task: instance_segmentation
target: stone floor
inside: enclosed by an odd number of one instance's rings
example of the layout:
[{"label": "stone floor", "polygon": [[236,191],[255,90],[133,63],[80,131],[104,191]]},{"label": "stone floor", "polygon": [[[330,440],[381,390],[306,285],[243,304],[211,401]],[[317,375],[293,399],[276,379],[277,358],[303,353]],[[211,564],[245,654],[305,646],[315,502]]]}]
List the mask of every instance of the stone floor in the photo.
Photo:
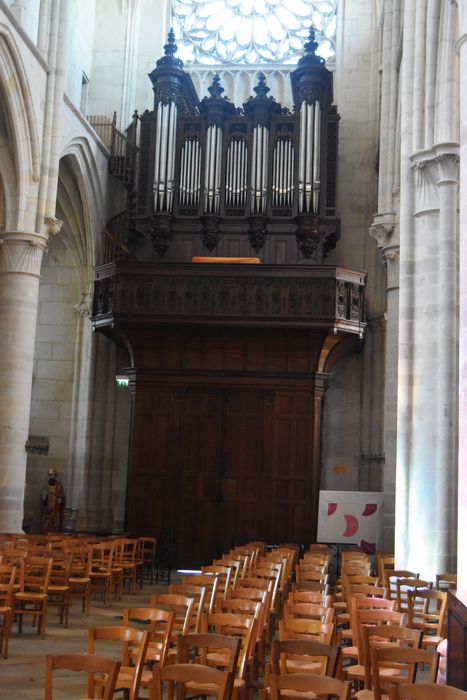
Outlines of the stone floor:
[{"label": "stone floor", "polygon": [[[41,640],[36,631],[30,626],[30,617],[26,618],[22,634],[18,635],[17,624],[14,624],[13,634],[10,639],[8,660],[0,659],[0,698],[7,700],[44,700],[44,680],[45,658],[47,654],[74,653],[85,653],[87,644],[87,628],[121,624],[122,610],[129,607],[144,607],[149,605],[151,593],[167,591],[167,586],[146,584],[142,590],[138,589],[134,594],[125,594],[121,601],[114,602],[112,607],[105,606],[99,601],[93,601],[89,618],[82,615],[79,601],[74,602],[70,614],[69,625],[67,629],[60,625],[55,609],[50,609],[47,620],[47,630],[45,639]],[[54,675],[54,700],[77,700],[86,696],[86,675],[62,671],[57,671]]]}]

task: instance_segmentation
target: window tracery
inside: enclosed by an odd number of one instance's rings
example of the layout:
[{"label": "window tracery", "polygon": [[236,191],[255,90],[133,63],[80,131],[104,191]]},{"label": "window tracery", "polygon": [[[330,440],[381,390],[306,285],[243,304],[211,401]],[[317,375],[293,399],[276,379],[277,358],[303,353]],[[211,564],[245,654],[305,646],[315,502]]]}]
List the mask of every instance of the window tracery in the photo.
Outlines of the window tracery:
[{"label": "window tracery", "polygon": [[328,61],[332,61],[335,55],[336,13],[336,0],[173,0],[173,25],[179,48],[178,56],[186,63],[211,65],[228,64],[257,64],[275,62],[285,64],[295,64],[303,53],[303,46],[308,36],[310,24],[315,28],[319,47],[317,53]]}]

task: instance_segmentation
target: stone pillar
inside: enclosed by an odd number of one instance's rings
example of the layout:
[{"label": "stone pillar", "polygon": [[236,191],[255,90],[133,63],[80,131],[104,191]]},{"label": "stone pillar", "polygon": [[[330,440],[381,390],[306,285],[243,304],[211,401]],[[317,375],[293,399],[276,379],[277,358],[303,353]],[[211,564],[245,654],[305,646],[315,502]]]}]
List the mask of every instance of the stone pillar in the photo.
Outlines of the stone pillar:
[{"label": "stone pillar", "polygon": [[[38,303],[39,280],[42,257],[47,245],[48,234],[15,232],[0,233],[0,354],[1,358],[0,371],[0,531],[20,532],[22,528],[26,462],[25,446],[28,435],[33,367],[34,344]],[[59,230],[61,223],[54,220],[47,222]]]},{"label": "stone pillar", "polygon": [[[461,77],[460,94],[460,231],[465,232],[460,237],[460,261],[459,268],[460,300],[459,323],[460,344],[459,349],[459,455],[458,478],[458,532],[462,534],[467,532],[467,238],[465,234],[467,227],[467,0],[460,0],[460,36],[456,48],[460,58],[460,73]],[[467,590],[467,559],[462,535],[458,541],[458,590]]]},{"label": "stone pillar", "polygon": [[374,216],[374,223],[370,228],[370,233],[376,240],[382,255],[382,260],[387,269],[387,282],[386,286],[387,296],[386,326],[385,367],[384,407],[384,452],[385,458],[382,489],[384,497],[383,512],[383,526],[381,541],[381,548],[385,551],[390,552],[394,551],[395,505],[395,492],[397,449],[397,401],[398,369],[398,328],[399,306],[399,242],[395,216],[393,213]]}]

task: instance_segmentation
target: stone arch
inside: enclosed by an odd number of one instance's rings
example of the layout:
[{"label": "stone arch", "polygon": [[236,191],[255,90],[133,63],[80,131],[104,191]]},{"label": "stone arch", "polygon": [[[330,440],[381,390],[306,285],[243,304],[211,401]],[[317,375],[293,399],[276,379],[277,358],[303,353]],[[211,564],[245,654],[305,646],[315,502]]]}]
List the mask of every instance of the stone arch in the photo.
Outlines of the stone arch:
[{"label": "stone arch", "polygon": [[[8,130],[8,142],[11,153],[9,166],[10,171],[8,179],[16,184],[15,200],[16,205],[13,211],[11,207],[13,197],[6,197],[7,208],[6,227],[20,230],[24,228],[23,216],[26,209],[26,204],[31,180],[38,183],[40,174],[40,150],[36,118],[27,75],[12,33],[6,25],[0,23],[0,86],[5,119]],[[10,192],[14,186],[10,184]],[[14,180],[10,179],[14,173]],[[3,183],[6,190],[4,179]]]}]

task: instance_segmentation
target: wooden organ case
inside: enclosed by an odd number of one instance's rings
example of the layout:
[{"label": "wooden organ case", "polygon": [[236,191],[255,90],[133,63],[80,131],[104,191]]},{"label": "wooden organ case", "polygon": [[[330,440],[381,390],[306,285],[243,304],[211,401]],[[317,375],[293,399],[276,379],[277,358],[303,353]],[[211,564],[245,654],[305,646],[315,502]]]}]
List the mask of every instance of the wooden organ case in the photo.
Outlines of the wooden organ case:
[{"label": "wooden organ case", "polygon": [[[129,353],[133,409],[127,501],[127,529],[133,534],[165,534],[173,539],[176,564],[192,565],[206,563],[235,544],[251,540],[310,542],[316,536],[320,467],[321,412],[327,374],[338,359],[359,349],[364,330],[364,272],[323,264],[327,251],[335,246],[340,230],[335,210],[338,113],[332,102],[332,76],[315,52],[317,47],[312,30],[305,52],[291,76],[294,104],[291,112],[270,97],[262,74],[253,96],[239,110],[225,97],[217,75],[206,98],[200,101],[177,53],[172,33],[151,77],[155,96],[154,109],[141,115],[134,191],[130,192],[125,240],[95,271],[93,326],[126,346]],[[260,264],[235,264],[235,258],[259,257]],[[192,256],[205,256],[209,262],[193,263]]]}]

